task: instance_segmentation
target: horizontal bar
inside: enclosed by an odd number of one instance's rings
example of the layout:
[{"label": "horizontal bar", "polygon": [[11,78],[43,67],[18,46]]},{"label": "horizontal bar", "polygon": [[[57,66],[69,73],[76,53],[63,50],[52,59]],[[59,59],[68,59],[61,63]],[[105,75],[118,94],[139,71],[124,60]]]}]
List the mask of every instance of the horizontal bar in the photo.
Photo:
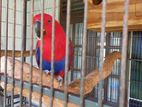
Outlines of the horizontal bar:
[{"label": "horizontal bar", "polygon": [[127,60],[137,61],[142,62],[142,59],[134,58],[130,58]]},{"label": "horizontal bar", "polygon": [[[77,105],[80,105],[80,97],[69,93],[68,96],[68,101],[73,103]],[[63,100],[65,99],[64,94],[64,92],[56,89],[54,91],[54,97],[58,99]],[[86,98],[84,101],[85,101],[85,107],[92,107],[93,104],[93,107],[98,107],[98,103],[94,101],[90,100]],[[46,87],[43,87],[43,94],[49,96],[50,98],[51,94],[50,88]],[[40,86],[39,86],[35,84],[33,85],[32,86],[33,92],[37,92],[40,93]],[[30,84],[27,82],[23,82],[23,89],[30,89]],[[20,81],[19,80],[15,80],[15,86],[20,87]],[[8,78],[7,81],[9,84],[12,84],[12,78]],[[112,107],[106,104],[104,104],[103,107]],[[1,76],[1,81],[4,81],[4,76]]]},{"label": "horizontal bar", "polygon": [[137,101],[142,102],[142,100],[140,99],[129,97],[129,101],[130,99],[133,100]]},{"label": "horizontal bar", "polygon": [[[104,46],[104,48],[109,48],[116,49],[120,49],[122,47],[120,46]],[[74,48],[82,48],[82,45],[74,45]],[[97,48],[100,49],[100,45],[97,45],[96,48],[97,50]]]}]

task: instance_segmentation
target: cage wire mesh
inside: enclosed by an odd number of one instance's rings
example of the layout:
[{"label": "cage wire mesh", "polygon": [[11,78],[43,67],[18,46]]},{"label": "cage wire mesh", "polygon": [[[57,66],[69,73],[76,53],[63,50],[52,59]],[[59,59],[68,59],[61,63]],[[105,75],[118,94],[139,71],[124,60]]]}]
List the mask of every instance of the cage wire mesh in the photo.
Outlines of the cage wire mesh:
[{"label": "cage wire mesh", "polygon": [[[120,73],[120,60],[117,60],[114,65],[113,68],[112,74],[106,79],[103,82],[103,95],[104,101],[108,102],[110,104],[114,105],[118,105],[119,93],[119,87],[120,81],[119,77]],[[87,62],[88,62],[86,66],[88,72],[93,70],[99,66],[99,58],[100,42],[100,33],[97,33],[90,31],[88,33],[88,40],[91,40],[88,43],[89,46],[87,47],[88,53],[86,57],[87,57]],[[114,51],[120,51],[121,45],[122,33],[118,32],[111,32],[113,33],[108,33],[106,34],[104,46],[105,46],[104,53],[104,57],[108,54]],[[89,96],[88,97],[92,98],[91,99],[95,98],[96,100],[98,97],[98,87],[95,87],[91,94],[89,94]],[[92,45],[94,46],[94,50],[92,49]],[[89,57],[89,54],[92,54],[92,56],[90,55]],[[93,34],[95,35],[90,35]],[[93,64],[90,64],[91,63]]]},{"label": "cage wire mesh", "polygon": [[129,59],[131,68],[130,69],[130,74],[129,83],[130,87],[129,91],[130,89],[129,96],[129,103],[130,107],[142,107],[142,98],[141,87],[142,89],[141,83],[142,77],[140,76],[142,76],[141,72],[142,64],[141,66],[142,62],[141,64],[142,53],[142,49],[141,45],[142,41],[142,32],[133,32],[132,35],[134,36],[131,36],[132,45],[130,46],[132,46],[131,51],[131,55]]},{"label": "cage wire mesh", "polygon": [[[87,107],[101,106],[102,104],[105,106],[115,107],[116,106],[125,107],[122,100],[126,101],[127,99],[128,101],[126,105],[129,107],[142,107],[142,84],[141,86],[142,78],[142,72],[141,74],[142,67],[141,63],[142,55],[142,45],[141,47],[142,39],[142,32],[132,32],[131,35],[129,33],[129,45],[123,43],[127,42],[127,38],[123,38],[128,34],[127,24],[127,20],[128,10],[127,8],[129,0],[126,0],[125,7],[125,14],[124,21],[123,32],[113,32],[105,33],[105,16],[105,12],[104,12],[102,22],[102,32],[96,32],[86,29],[87,13],[87,0],[84,0],[84,21],[72,24],[70,21],[70,8],[72,1],[68,0],[67,3],[67,8],[66,33],[71,39],[73,43],[74,53],[73,66],[70,72],[65,74],[65,93],[58,91],[54,91],[53,86],[53,79],[51,81],[51,89],[46,87],[44,88],[41,84],[41,82],[39,86],[34,86],[31,82],[32,77],[32,73],[30,73],[30,78],[29,83],[23,83],[23,78],[21,78],[20,82],[15,82],[18,81],[14,79],[14,73],[13,71],[12,85],[20,84],[20,93],[15,94],[13,89],[11,92],[4,91],[4,95],[1,99],[1,102],[4,107],[13,107],[25,105],[32,106],[39,106],[37,107],[45,106],[42,102],[42,96],[47,93],[50,97],[50,107],[54,106],[53,105],[53,97],[59,98],[65,101],[64,106],[67,107],[68,100],[82,107],[84,106]],[[21,70],[20,72],[22,77],[23,68],[23,64],[25,63],[31,64],[30,69],[32,72],[32,65],[37,67],[36,60],[32,55],[32,50],[35,49],[37,39],[33,30],[32,19],[33,16],[38,13],[41,13],[41,29],[43,29],[43,24],[42,20],[44,11],[49,14],[54,18],[60,22],[60,9],[61,4],[60,0],[22,0],[1,0],[0,3],[0,50],[5,50],[5,56],[7,59],[7,50],[13,50],[13,58],[12,63],[16,62],[13,60],[19,60],[23,62],[21,66]],[[124,66],[124,69],[122,64],[121,66],[121,61],[117,60],[114,65],[111,75],[99,84],[86,96],[82,94],[84,90],[83,87],[84,80],[84,76],[88,74],[92,71],[98,67],[101,72],[102,68],[102,64],[100,67],[100,61],[103,62],[106,56],[114,51],[118,51],[123,53],[122,57]],[[81,77],[81,88],[80,97],[71,95],[69,99],[67,92],[67,85],[72,81],[77,79]],[[0,60],[0,65],[1,69],[4,68],[5,74],[1,77],[1,81],[8,83],[9,79],[6,74],[9,69],[7,65],[9,64],[8,60],[4,60],[4,66]],[[32,98],[31,91],[38,91],[40,93],[40,97],[38,101],[33,101]],[[124,95],[125,90],[120,90],[120,86],[125,84],[128,93],[127,97],[128,98],[124,100]],[[26,87],[30,90],[29,97],[24,97],[22,89]],[[14,58],[14,50],[20,50],[22,57],[20,58]],[[30,50],[30,57],[24,57],[22,53],[26,50]],[[128,54],[129,54],[127,66],[127,70],[125,70],[125,61],[127,57],[126,52],[127,51],[126,46],[128,49]],[[54,71],[54,54],[54,50],[53,45],[52,56],[52,71]],[[127,71],[126,79],[121,80],[122,71]],[[53,37],[55,36],[54,31],[54,19],[53,21],[52,36]],[[105,5],[106,0],[103,0],[104,11],[105,9]],[[42,82],[42,73],[40,73],[40,79]],[[66,54],[69,54],[67,46]],[[54,40],[52,40],[52,45],[54,44]],[[14,71],[14,67],[10,68]],[[3,88],[1,92],[3,95]],[[42,70],[41,66],[39,70]],[[53,72],[51,77],[53,78]],[[93,103],[97,101],[99,103]],[[73,0],[77,3],[78,1]],[[42,36],[44,35],[40,32]],[[43,60],[41,57],[41,62]],[[5,88],[7,87],[5,83]],[[65,59],[68,61],[68,58]],[[61,96],[62,98],[58,97]]]}]

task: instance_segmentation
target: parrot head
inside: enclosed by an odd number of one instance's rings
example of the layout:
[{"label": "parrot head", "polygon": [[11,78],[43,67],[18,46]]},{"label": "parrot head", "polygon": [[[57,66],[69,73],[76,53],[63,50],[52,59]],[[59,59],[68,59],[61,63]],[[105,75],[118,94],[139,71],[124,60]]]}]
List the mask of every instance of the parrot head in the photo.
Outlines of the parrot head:
[{"label": "parrot head", "polygon": [[[48,14],[44,13],[43,16],[43,28],[42,33],[43,31],[43,36],[51,36],[52,32],[52,16]],[[33,20],[35,31],[36,34],[39,39],[41,35],[40,36],[41,32],[41,14],[38,14],[34,16]],[[58,28],[61,28],[61,26],[55,19],[55,26],[58,26]]]}]

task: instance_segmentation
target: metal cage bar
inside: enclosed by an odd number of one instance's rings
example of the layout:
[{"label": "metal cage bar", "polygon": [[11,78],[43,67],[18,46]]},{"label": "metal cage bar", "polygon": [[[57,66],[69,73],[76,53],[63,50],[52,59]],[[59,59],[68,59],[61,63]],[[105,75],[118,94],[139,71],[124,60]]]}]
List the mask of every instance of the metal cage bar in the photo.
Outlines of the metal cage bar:
[{"label": "metal cage bar", "polygon": [[13,27],[13,43],[12,56],[12,87],[13,85],[12,89],[11,100],[11,106],[14,107],[14,85],[15,87],[14,80],[15,66],[15,43],[16,39],[15,41],[16,35],[16,5],[17,1],[16,3],[17,0],[14,0],[14,4],[13,8],[14,12],[13,11],[14,16],[14,20],[13,24],[14,22]]},{"label": "metal cage bar", "polygon": [[106,0],[103,0],[102,3],[102,19],[101,28],[101,32],[100,45],[101,43],[100,49],[100,53],[99,68],[99,90],[98,88],[99,92],[98,91],[99,94],[98,99],[98,103],[100,107],[102,107],[102,90],[103,92],[102,87],[102,77],[103,63],[103,59],[104,55],[103,57],[104,50],[104,46],[105,32],[106,17]]},{"label": "metal cage bar", "polygon": [[83,24],[84,22],[83,33],[83,39],[82,54],[82,63],[81,78],[81,84],[80,88],[81,86],[80,91],[80,107],[83,107],[84,105],[84,94],[83,96],[84,90],[84,82],[85,70],[85,66],[84,66],[86,63],[86,52],[87,38],[87,25],[88,11],[88,0],[84,0],[85,5],[84,8],[84,19]]},{"label": "metal cage bar", "polygon": [[65,98],[64,103],[65,101],[64,106],[65,107],[67,107],[67,101],[68,103],[67,97],[67,93],[68,79],[68,72],[69,68],[68,70],[69,66],[68,68],[69,60],[69,41],[70,27],[70,13],[71,1],[69,0],[67,0],[67,14],[66,21],[67,19],[66,28],[66,49],[65,62],[65,77],[64,81],[65,83],[64,92],[65,96],[64,94]]},{"label": "metal cage bar", "polygon": [[53,88],[54,74],[54,57],[55,43],[55,20],[56,6],[56,0],[53,0],[53,4],[51,5],[53,5],[52,10],[53,8],[52,15],[52,36],[51,49],[52,47],[51,52],[51,79],[50,84],[51,94],[50,103],[50,107],[54,106],[53,105],[53,98],[54,100],[53,96],[54,98],[53,93]]},{"label": "metal cage bar", "polygon": [[[72,41],[74,45],[75,43],[75,35],[76,29],[75,28],[75,24],[73,24],[72,27]],[[74,75],[73,68],[71,71],[71,81],[72,81],[74,77],[73,73]],[[73,57],[73,66],[75,64],[74,61],[75,59]],[[74,50],[73,55],[74,57],[75,55],[75,49],[72,50]],[[74,35],[74,36],[73,37],[73,35]],[[74,48],[75,48],[75,47],[74,46]]]},{"label": "metal cage bar", "polygon": [[[112,33],[110,33],[106,35],[106,51],[105,49],[106,55],[109,54],[110,47],[109,49],[110,45],[110,43],[111,35]],[[104,82],[104,90],[105,88],[104,96],[104,100],[107,100],[108,94],[108,85],[109,81],[108,83],[109,78],[107,78]]]},{"label": "metal cage bar", "polygon": [[[25,7],[24,6],[25,10],[23,11],[24,13],[23,12],[24,16],[23,17],[25,26],[23,30],[24,30],[25,34],[24,33],[24,37],[23,40],[24,38],[23,43],[23,47],[25,52],[26,50],[26,44],[27,40],[26,42],[27,38],[26,40],[27,36],[27,32],[26,34],[27,30],[26,28],[27,26],[27,0],[25,0],[25,5],[24,3]],[[26,61],[26,57],[23,58],[24,62]]]},{"label": "metal cage bar", "polygon": [[23,0],[22,3],[22,12],[23,10],[22,15],[22,20],[23,18],[22,23],[22,35],[21,48],[21,65],[20,78],[20,105],[21,107],[23,103],[22,99],[23,95],[22,96],[23,92],[23,69],[24,59],[23,55],[24,51],[25,46],[24,48],[25,36],[25,31],[26,29],[25,30],[26,26],[25,20],[26,22],[25,18],[26,12],[25,13],[26,9],[26,0]]},{"label": "metal cage bar", "polygon": [[125,107],[124,103],[125,105],[125,87],[126,73],[126,66],[127,52],[127,45],[128,39],[127,41],[128,37],[128,12],[129,0],[125,0],[124,5],[124,10],[123,25],[123,30],[122,45],[122,49],[121,62],[121,66],[120,81],[120,94],[119,103],[119,107]]},{"label": "metal cage bar", "polygon": [[41,81],[40,86],[40,94],[39,103],[39,107],[42,107],[42,97],[43,93],[42,80],[42,74],[43,76],[42,68],[43,54],[43,31],[42,33],[43,29],[44,13],[44,0],[41,0],[41,28],[40,29],[41,33],[40,31],[41,38],[40,51],[40,83]]},{"label": "metal cage bar", "polygon": [[[1,51],[1,41],[2,33],[1,35],[2,31],[1,29],[2,27],[2,0],[0,0],[0,51]],[[0,69],[1,67],[1,58],[0,59]],[[0,52],[0,56],[1,56],[1,52]],[[1,79],[1,78],[0,77],[0,79]]]},{"label": "metal cage bar", "polygon": [[[130,84],[131,72],[130,73],[131,69],[131,65],[132,61],[130,60],[129,59],[128,72],[129,70],[128,77],[128,86],[127,99],[127,107],[129,107],[129,103],[130,89]],[[129,54],[128,58],[130,59],[132,55],[132,51],[133,37],[133,32],[130,33],[130,37],[129,41],[130,39],[129,44],[130,49],[129,50]]]},{"label": "metal cage bar", "polygon": [[33,62],[33,26],[34,28],[33,23],[34,9],[34,0],[31,0],[30,3],[31,8],[30,11],[31,15],[30,13],[31,17],[31,21],[30,28],[30,38],[31,36],[30,43],[31,41],[30,48],[30,71],[29,69],[30,73],[29,82],[30,86],[29,91],[29,107],[31,107],[32,103],[31,101],[32,99],[32,72],[33,68],[32,70]]},{"label": "metal cage bar", "polygon": [[7,90],[7,57],[8,43],[8,12],[9,14],[8,10],[9,4],[9,0],[7,0],[6,7],[6,38],[5,45],[6,43],[5,52],[5,65],[4,78],[5,78],[4,81],[5,85],[4,83],[4,90],[5,88],[4,93],[4,107],[6,106],[6,102]]}]

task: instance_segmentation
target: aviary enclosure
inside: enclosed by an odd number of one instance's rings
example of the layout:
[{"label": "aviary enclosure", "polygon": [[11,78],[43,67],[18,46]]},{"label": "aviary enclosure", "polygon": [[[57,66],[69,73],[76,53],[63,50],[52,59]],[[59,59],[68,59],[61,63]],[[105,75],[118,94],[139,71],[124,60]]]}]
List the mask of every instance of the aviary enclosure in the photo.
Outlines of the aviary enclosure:
[{"label": "aviary enclosure", "polygon": [[[142,8],[142,0],[0,0],[0,60],[1,58],[0,65],[0,107],[18,107],[16,106],[25,107],[93,107],[142,107]],[[61,53],[63,53],[63,60],[59,61],[56,61]],[[62,67],[63,72],[55,73]],[[45,14],[49,14],[48,18],[52,20],[46,20],[47,16]],[[44,61],[47,56],[48,62]],[[35,16],[39,14],[40,18]],[[46,37],[51,39],[45,40]],[[63,78],[59,76],[63,74]],[[50,46],[44,44],[46,43],[50,45]],[[60,40],[59,44],[56,43]],[[37,54],[39,52],[42,54]]]}]

